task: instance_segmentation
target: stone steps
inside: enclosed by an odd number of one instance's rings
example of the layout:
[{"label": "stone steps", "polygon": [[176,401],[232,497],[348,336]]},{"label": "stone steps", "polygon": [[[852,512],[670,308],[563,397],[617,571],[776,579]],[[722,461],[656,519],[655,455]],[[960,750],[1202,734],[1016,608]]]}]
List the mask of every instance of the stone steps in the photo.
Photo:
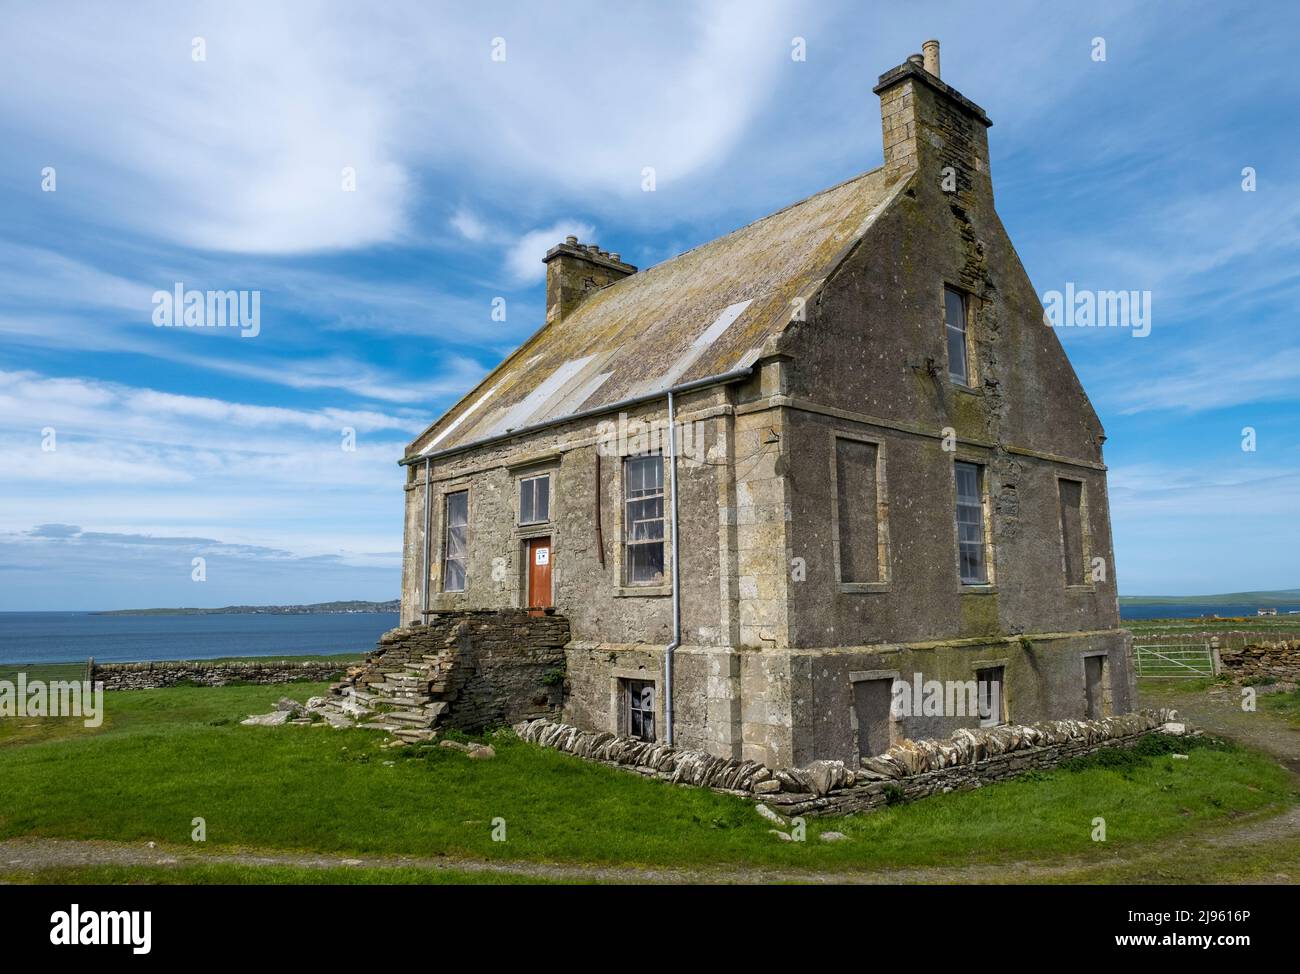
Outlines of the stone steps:
[{"label": "stone steps", "polygon": [[393,722],[425,728],[432,728],[436,718],[432,715],[419,711],[391,711],[378,715],[383,722]]},{"label": "stone steps", "polygon": [[428,695],[413,696],[401,695],[394,695],[376,699],[368,705],[373,708],[388,707],[395,707],[401,709],[416,709],[427,705],[433,702],[433,698]]}]

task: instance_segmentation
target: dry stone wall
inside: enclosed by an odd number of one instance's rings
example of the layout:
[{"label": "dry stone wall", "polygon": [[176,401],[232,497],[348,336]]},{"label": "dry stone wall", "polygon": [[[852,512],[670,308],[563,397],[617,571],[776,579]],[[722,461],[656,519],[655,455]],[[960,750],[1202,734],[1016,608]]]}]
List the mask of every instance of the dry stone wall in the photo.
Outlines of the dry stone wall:
[{"label": "dry stone wall", "polygon": [[1220,649],[1221,672],[1238,681],[1272,679],[1283,682],[1300,682],[1300,640],[1280,643],[1259,643],[1245,646],[1239,649]]},{"label": "dry stone wall", "polygon": [[756,762],[717,757],[706,752],[589,731],[546,719],[519,722],[514,729],[520,739],[670,782],[700,786],[757,800],[784,816],[842,814],[865,811],[899,801],[909,801],[939,793],[975,788],[1029,771],[1051,769],[1063,761],[1112,747],[1128,747],[1152,732],[1184,733],[1173,710],[1162,709],[1138,712],[1096,720],[1066,720],[983,729],[961,729],[946,740],[902,741],[880,756],[862,759],[862,768],[851,768],[838,761],[815,761],[806,767],[774,770]]},{"label": "dry stone wall", "polygon": [[185,684],[221,686],[233,683],[270,684],[304,681],[324,681],[336,677],[350,665],[345,661],[321,662],[305,662],[281,660],[268,660],[225,662],[199,661],[160,661],[133,663],[96,663],[92,658],[87,665],[87,680],[102,681],[106,690],[152,689]]}]

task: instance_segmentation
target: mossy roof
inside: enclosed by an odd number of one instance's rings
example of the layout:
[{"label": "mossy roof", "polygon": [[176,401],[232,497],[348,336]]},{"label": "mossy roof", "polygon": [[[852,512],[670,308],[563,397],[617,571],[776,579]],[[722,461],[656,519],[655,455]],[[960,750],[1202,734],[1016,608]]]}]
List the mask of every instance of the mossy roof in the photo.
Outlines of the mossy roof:
[{"label": "mossy roof", "polygon": [[454,449],[581,412],[747,367],[770,349],[794,316],[800,297],[810,307],[819,287],[895,195],[901,184],[886,185],[882,168],[849,180],[600,290],[567,316],[541,328],[409,446],[408,457]]}]

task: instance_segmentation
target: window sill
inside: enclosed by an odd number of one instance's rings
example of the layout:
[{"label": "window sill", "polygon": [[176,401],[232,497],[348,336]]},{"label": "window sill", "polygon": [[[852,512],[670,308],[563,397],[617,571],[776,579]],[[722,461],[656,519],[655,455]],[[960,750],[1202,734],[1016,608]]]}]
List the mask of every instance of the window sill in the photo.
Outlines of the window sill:
[{"label": "window sill", "polygon": [[993,584],[982,584],[962,583],[960,590],[961,594],[966,595],[992,595],[997,594],[997,587]]},{"label": "window sill", "polygon": [[1091,593],[1096,591],[1094,584],[1068,584],[1064,586],[1067,592],[1082,593]]},{"label": "window sill", "polygon": [[984,393],[982,388],[974,386],[968,386],[950,378],[949,385],[956,391],[968,394],[974,396],[983,397]]},{"label": "window sill", "polygon": [[615,597],[661,597],[672,596],[672,585],[666,585],[655,586],[649,585],[634,585],[632,586],[619,586],[613,593]]}]

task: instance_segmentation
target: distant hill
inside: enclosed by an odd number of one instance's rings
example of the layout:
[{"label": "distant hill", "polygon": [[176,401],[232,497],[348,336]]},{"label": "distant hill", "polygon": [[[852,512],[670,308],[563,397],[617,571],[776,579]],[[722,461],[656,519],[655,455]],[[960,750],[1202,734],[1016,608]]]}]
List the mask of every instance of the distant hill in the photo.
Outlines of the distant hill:
[{"label": "distant hill", "polygon": [[376,612],[395,613],[400,611],[398,599],[379,602],[357,600],[328,602],[302,605],[245,605],[214,608],[194,608],[190,607],[111,610],[91,614],[114,616],[201,615],[253,614],[280,615],[330,614],[347,613],[372,613]]},{"label": "distant hill", "polygon": [[1203,604],[1246,605],[1260,607],[1270,607],[1286,605],[1300,605],[1300,589],[1262,591],[1190,596],[1121,596],[1119,601],[1123,605],[1181,604]]}]

